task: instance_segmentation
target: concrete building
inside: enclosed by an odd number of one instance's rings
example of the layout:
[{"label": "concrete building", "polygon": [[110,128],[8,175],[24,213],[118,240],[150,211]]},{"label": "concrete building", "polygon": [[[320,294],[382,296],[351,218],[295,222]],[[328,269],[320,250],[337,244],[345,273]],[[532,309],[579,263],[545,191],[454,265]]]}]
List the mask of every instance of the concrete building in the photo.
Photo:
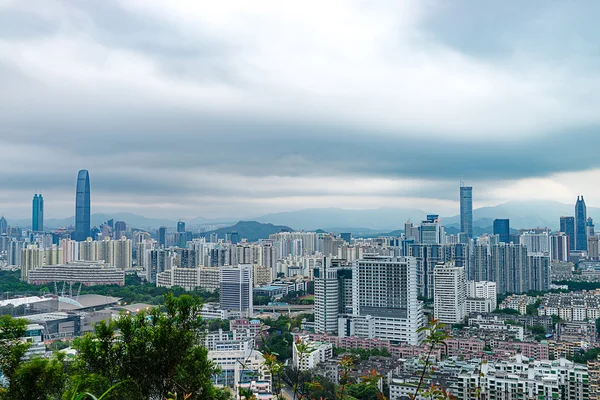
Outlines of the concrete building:
[{"label": "concrete building", "polygon": [[589,377],[586,365],[576,364],[563,358],[553,361],[537,360],[533,361],[519,354],[509,360],[483,363],[466,367],[459,373],[457,389],[452,393],[459,400],[467,400],[486,399],[493,400],[516,399],[554,399],[587,400],[589,389]]},{"label": "concrete building", "polygon": [[[293,345],[293,367],[301,371],[307,371],[315,369],[319,363],[325,362],[333,357],[333,346],[331,343],[310,341],[308,336],[300,336],[295,339]],[[301,347],[304,347],[303,351],[299,351]]]},{"label": "concrete building", "polygon": [[21,251],[21,280],[26,281],[28,280],[31,271],[41,267],[44,265],[44,250],[40,248],[36,245],[29,245]]},{"label": "concrete building", "polygon": [[445,324],[457,324],[462,323],[466,315],[466,303],[467,293],[465,272],[463,267],[457,267],[451,262],[443,264],[438,264],[434,269],[434,315],[436,319]]},{"label": "concrete building", "polygon": [[375,331],[377,337],[397,343],[420,344],[423,338],[423,333],[418,331],[424,324],[422,304],[418,299],[417,276],[417,266],[415,257],[402,257],[371,255],[365,255],[362,259],[354,262],[352,271],[353,289],[353,315],[371,315],[375,321]]},{"label": "concrete building", "polygon": [[333,259],[330,257],[324,257],[322,264],[314,269],[315,312],[315,332],[320,333],[337,334],[338,326],[338,319],[340,315],[339,306],[339,300],[340,296],[338,278],[338,270],[342,264],[342,260]]},{"label": "concrete building", "polygon": [[116,267],[106,265],[100,262],[86,262],[81,261],[65,264],[49,266],[43,266],[29,271],[27,282],[38,285],[56,282],[81,283],[88,286],[98,285],[102,284],[107,285],[113,284],[124,285],[125,277],[124,272],[115,268]]},{"label": "concrete building", "polygon": [[220,308],[240,311],[245,316],[250,318],[253,314],[253,278],[252,276],[253,268],[251,264],[242,264],[235,266],[229,266],[221,267],[220,272]]},{"label": "concrete building", "polygon": [[211,291],[219,289],[220,285],[220,272],[219,268],[208,267],[186,268],[173,267],[165,271],[161,272],[157,275],[156,285],[160,287],[166,287],[170,288],[176,286],[181,287],[187,290],[201,289]]}]

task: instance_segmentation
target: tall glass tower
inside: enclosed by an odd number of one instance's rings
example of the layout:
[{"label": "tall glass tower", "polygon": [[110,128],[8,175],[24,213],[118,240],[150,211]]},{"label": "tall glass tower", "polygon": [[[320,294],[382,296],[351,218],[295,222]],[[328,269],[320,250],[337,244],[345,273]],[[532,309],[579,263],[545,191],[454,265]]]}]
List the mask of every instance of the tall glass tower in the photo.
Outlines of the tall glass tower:
[{"label": "tall glass tower", "polygon": [[473,238],[473,220],[472,197],[472,187],[462,186],[461,184],[460,191],[460,225],[461,233],[466,233],[468,238]]},{"label": "tall glass tower", "polygon": [[499,241],[505,243],[510,243],[510,224],[509,219],[495,219],[493,222],[493,231],[494,235],[499,235]]},{"label": "tall glass tower", "polygon": [[569,242],[569,250],[571,251],[575,250],[575,218],[571,216],[560,216],[560,231],[565,233],[567,235]]},{"label": "tall glass tower", "polygon": [[44,203],[43,198],[41,194],[35,194],[33,198],[32,211],[32,231],[39,232],[43,231],[44,207]]},{"label": "tall glass tower", "polygon": [[87,170],[80,170],[78,174],[76,194],[76,202],[75,229],[74,239],[78,241],[85,241],[90,235],[90,185],[89,174]]},{"label": "tall glass tower", "polygon": [[580,251],[587,251],[587,224],[586,226],[587,218],[587,213],[586,206],[584,201],[583,196],[578,196],[577,201],[575,207],[575,250]]}]

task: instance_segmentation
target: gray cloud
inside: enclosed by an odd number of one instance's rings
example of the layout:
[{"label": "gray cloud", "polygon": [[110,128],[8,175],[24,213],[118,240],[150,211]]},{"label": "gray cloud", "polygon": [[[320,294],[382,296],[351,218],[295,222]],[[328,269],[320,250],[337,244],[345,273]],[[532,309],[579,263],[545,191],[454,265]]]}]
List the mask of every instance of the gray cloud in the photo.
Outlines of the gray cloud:
[{"label": "gray cloud", "polygon": [[[264,59],[265,65],[250,60],[264,55],[247,44],[250,39],[241,34],[237,43],[226,29],[220,36],[214,27],[187,24],[172,18],[136,12],[117,1],[52,2],[53,7],[8,8],[0,11],[0,82],[5,90],[0,101],[0,141],[15,150],[9,156],[11,164],[0,178],[0,187],[24,193],[37,189],[64,193],[63,202],[71,197],[77,168],[90,169],[94,191],[105,201],[173,202],[186,210],[195,210],[198,197],[222,204],[207,205],[226,213],[223,204],[232,204],[237,213],[243,200],[282,198],[280,207],[285,207],[285,196],[334,196],[336,192],[325,184],[294,187],[284,184],[306,178],[318,180],[379,179],[421,182],[413,186],[403,183],[372,194],[383,197],[427,197],[443,201],[456,199],[457,180],[499,182],[600,168],[596,150],[600,142],[598,122],[574,106],[582,101],[590,107],[600,101],[594,89],[599,81],[594,40],[597,33],[592,16],[571,4],[530,3],[520,6],[494,2],[477,8],[467,2],[439,3],[415,22],[416,30],[432,48],[444,47],[444,51],[423,48],[433,59],[442,52],[455,51],[476,67],[492,61],[495,68],[509,72],[514,65],[532,75],[539,66],[529,60],[547,60],[549,69],[564,61],[563,51],[576,57],[561,70],[560,89],[577,82],[565,98],[565,122],[549,128],[511,131],[519,123],[502,120],[503,113],[490,112],[487,127],[478,108],[470,115],[463,113],[474,100],[470,98],[456,116],[456,127],[435,122],[439,115],[454,109],[453,103],[421,108],[425,127],[413,127],[408,110],[405,125],[401,119],[402,102],[388,124],[380,120],[377,104],[390,108],[387,88],[375,87],[361,99],[361,86],[352,86],[352,75],[337,83],[348,86],[349,95],[328,99],[308,87],[320,67],[318,59],[306,60],[306,76],[282,84],[272,76],[281,71],[271,65],[295,60]],[[47,60],[48,66],[34,63],[40,51],[57,51],[56,58]],[[471,116],[481,133],[464,135],[459,132]],[[552,99],[540,99],[536,90],[531,91],[531,101],[559,109]],[[456,85],[457,103],[461,103],[471,81]],[[589,91],[572,72],[583,69],[590,82]],[[540,114],[524,125],[550,118],[560,120],[560,116]],[[343,193],[349,198],[367,195],[358,188]],[[361,100],[349,104],[343,115],[336,112],[349,98]],[[322,107],[331,100],[331,114]],[[303,56],[306,49],[292,42]],[[248,203],[248,214],[252,214],[255,206]],[[414,93],[416,103],[421,102],[418,91]],[[57,47],[38,47],[47,42]],[[512,104],[499,104],[510,111]]]}]

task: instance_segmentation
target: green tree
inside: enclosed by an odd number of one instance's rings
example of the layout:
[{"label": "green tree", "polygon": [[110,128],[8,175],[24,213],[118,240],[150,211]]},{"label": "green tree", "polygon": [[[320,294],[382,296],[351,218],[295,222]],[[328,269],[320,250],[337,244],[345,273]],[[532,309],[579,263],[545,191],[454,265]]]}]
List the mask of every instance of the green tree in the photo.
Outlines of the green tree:
[{"label": "green tree", "polygon": [[104,378],[108,384],[124,381],[131,381],[131,385],[122,385],[130,390],[127,398],[166,398],[170,393],[176,394],[177,398],[202,399],[214,399],[217,395],[210,379],[218,371],[207,356],[208,350],[200,344],[200,328],[202,324],[200,314],[202,302],[198,296],[183,295],[178,298],[168,293],[165,297],[165,313],[156,308],[141,312],[134,316],[123,314],[116,320],[108,324],[102,322],[97,326],[95,334],[86,336],[74,342],[74,346],[79,352],[79,359],[76,366],[79,381],[85,384],[84,376],[93,375]]},{"label": "green tree", "polygon": [[9,391],[13,385],[13,378],[25,355],[29,347],[29,343],[25,343],[20,339],[25,335],[26,329],[26,321],[22,319],[15,319],[8,315],[0,316],[0,372],[9,380]]},{"label": "green tree", "polygon": [[42,400],[59,399],[63,391],[66,377],[65,370],[62,359],[58,358],[47,359],[35,358],[30,361],[20,364],[12,377],[10,386],[3,398],[14,400]]},{"label": "green tree", "polygon": [[547,333],[545,327],[541,325],[534,325],[528,328],[530,330],[532,334],[537,335],[544,335]]}]

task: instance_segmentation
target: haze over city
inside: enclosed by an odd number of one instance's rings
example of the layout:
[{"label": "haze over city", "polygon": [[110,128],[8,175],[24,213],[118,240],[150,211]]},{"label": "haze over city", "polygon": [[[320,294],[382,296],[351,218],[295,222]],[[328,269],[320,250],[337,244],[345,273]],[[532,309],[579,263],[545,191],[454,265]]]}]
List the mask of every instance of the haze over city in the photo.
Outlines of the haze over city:
[{"label": "haze over city", "polygon": [[73,189],[76,171],[85,167],[92,175],[93,213],[127,212],[170,219],[198,217],[247,218],[274,212],[330,207],[365,209],[383,207],[415,208],[450,216],[458,214],[457,189],[460,179],[475,187],[474,207],[489,206],[512,200],[552,200],[571,205],[579,194],[585,194],[588,206],[600,205],[599,173],[598,143],[600,77],[596,49],[598,2],[488,2],[476,9],[471,2],[414,1],[348,2],[267,2],[127,1],[77,2],[45,0],[0,3],[0,80],[3,104],[0,110],[3,167],[0,177],[0,213],[13,218],[28,218],[33,193],[44,193],[46,218],[66,218],[74,215]]}]

